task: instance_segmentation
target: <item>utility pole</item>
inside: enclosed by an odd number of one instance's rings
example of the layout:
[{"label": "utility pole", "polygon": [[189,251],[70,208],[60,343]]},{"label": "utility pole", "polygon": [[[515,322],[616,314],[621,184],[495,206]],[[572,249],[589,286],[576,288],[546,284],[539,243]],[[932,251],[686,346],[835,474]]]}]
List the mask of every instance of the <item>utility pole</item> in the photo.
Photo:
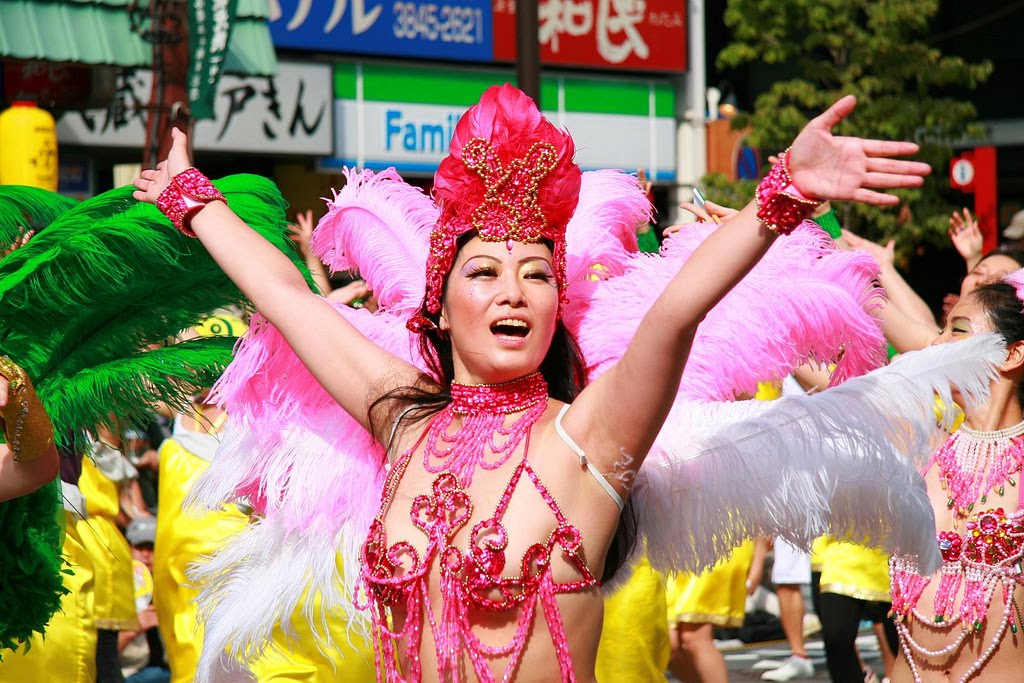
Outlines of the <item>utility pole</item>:
[{"label": "utility pole", "polygon": [[[689,60],[688,72],[677,77],[678,92],[681,96],[677,98],[677,158],[676,162],[677,178],[674,193],[670,198],[672,207],[692,199],[692,191],[707,172],[707,97],[705,43],[705,0],[688,0],[686,4],[688,15],[687,20]],[[680,220],[678,209],[673,209],[669,220],[675,222]]]},{"label": "utility pole", "polygon": [[541,108],[540,75],[539,17],[538,0],[517,0],[516,4],[517,56],[517,77],[518,87],[535,101],[538,107]]},{"label": "utility pole", "polygon": [[159,161],[167,157],[171,142],[170,129],[176,127],[191,134],[191,123],[186,86],[189,56],[187,5],[183,0],[152,0],[150,29],[142,33],[143,37],[152,43],[152,86],[146,121],[146,138],[143,160],[143,168],[154,168]]}]

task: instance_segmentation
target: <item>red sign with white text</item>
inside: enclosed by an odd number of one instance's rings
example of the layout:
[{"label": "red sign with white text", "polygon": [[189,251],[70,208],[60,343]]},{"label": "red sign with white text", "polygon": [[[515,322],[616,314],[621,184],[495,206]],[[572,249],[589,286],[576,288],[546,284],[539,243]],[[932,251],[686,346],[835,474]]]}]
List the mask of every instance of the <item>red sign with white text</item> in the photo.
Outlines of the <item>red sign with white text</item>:
[{"label": "red sign with white text", "polygon": [[[611,69],[683,72],[687,70],[686,0],[539,0],[539,34],[542,64],[577,66]],[[516,61],[516,0],[493,0],[494,60],[499,61]]]}]

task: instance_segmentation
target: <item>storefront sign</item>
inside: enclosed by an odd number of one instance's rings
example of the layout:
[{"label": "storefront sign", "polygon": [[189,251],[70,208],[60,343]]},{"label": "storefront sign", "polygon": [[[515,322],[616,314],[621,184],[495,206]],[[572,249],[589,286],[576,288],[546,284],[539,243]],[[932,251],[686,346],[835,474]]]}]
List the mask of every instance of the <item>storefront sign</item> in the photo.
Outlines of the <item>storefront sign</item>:
[{"label": "storefront sign", "polygon": [[[326,65],[289,62],[280,62],[277,77],[240,77],[225,74],[219,81],[213,119],[195,123],[195,149],[272,154],[305,154],[318,156],[331,154],[333,143],[333,99],[331,95],[331,67]],[[145,143],[145,105],[148,101],[152,76],[147,69],[120,76],[116,98],[107,109],[65,113],[58,124],[58,141],[62,144],[142,148]]]},{"label": "storefront sign", "polygon": [[186,80],[186,86],[192,118],[197,120],[214,118],[214,103],[232,28],[236,14],[237,0],[189,0],[187,9],[189,45],[189,62]]},{"label": "storefront sign", "polygon": [[[684,72],[687,67],[686,0],[541,0],[539,7],[539,33],[542,63],[547,64],[597,67],[605,69],[637,69],[657,71]],[[494,0],[494,60],[499,61],[516,61],[516,0]]]},{"label": "storefront sign", "polygon": [[110,99],[113,94],[115,68],[51,62],[40,60],[5,60],[2,65],[0,80],[0,100],[7,103],[16,100],[32,100],[49,109],[62,109],[92,106]]},{"label": "storefront sign", "polygon": [[[343,165],[379,169],[393,166],[405,174],[431,175],[447,151],[457,120],[489,85],[506,82],[512,76],[501,71],[441,70],[368,64],[337,65],[335,115],[337,123],[334,157],[320,161],[320,168],[334,172]],[[550,119],[571,132],[577,145],[576,159],[585,169],[618,168],[633,171],[642,167],[653,181],[669,181],[675,178],[675,144],[674,91],[669,83],[655,79],[620,79],[567,76],[544,81],[545,102],[560,104],[545,111]],[[405,101],[396,101],[399,94]]]},{"label": "storefront sign", "polygon": [[381,0],[272,0],[269,26],[275,47],[294,49],[468,61],[492,61],[492,17],[491,0],[399,0],[391,3]]},{"label": "storefront sign", "polygon": [[336,148],[342,157],[324,161],[322,166],[334,168],[344,165],[379,169],[394,166],[404,173],[432,174],[441,159],[446,155],[454,127],[466,107],[369,101],[337,100],[335,104],[335,117],[341,123],[337,132]]},{"label": "storefront sign", "polygon": [[84,199],[94,195],[92,163],[89,159],[82,157],[68,157],[62,156],[58,163],[58,172],[59,176],[58,187],[58,192],[63,195],[77,199]]}]

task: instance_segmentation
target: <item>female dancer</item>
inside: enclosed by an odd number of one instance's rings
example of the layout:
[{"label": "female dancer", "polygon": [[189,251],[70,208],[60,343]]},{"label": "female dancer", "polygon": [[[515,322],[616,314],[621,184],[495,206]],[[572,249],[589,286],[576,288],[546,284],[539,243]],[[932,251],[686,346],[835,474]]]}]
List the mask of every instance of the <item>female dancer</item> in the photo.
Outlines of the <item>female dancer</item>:
[{"label": "female dancer", "polygon": [[896,683],[931,681],[1017,681],[1024,649],[1019,631],[1024,585],[1019,565],[1024,557],[1024,513],[1021,506],[1022,490],[1017,484],[1024,458],[1024,407],[1021,394],[1024,377],[1024,271],[1016,271],[1004,281],[980,286],[957,302],[938,341],[947,342],[995,331],[1005,339],[1009,353],[1000,368],[987,403],[966,411],[964,423],[932,456],[925,477],[935,513],[938,544],[943,556],[943,566],[932,576],[919,576],[915,557],[894,557],[891,562],[893,609],[901,642],[900,655],[892,679]]},{"label": "female dancer", "polygon": [[623,555],[613,543],[628,485],[654,440],[671,405],[698,322],[763,255],[779,231],[785,232],[815,204],[804,197],[894,204],[897,199],[865,188],[917,186],[929,167],[888,157],[915,153],[916,144],[833,137],[830,132],[854,107],[855,99],[846,96],[805,128],[762,186],[759,200],[709,236],[652,306],[621,361],[584,389],[582,364],[559,316],[565,279],[565,226],[576,205],[581,179],[571,138],[546,121],[529,98],[508,85],[490,89],[460,122],[435,179],[435,196],[442,214],[431,235],[426,296],[412,326],[421,333],[430,376],[371,342],[309,289],[293,265],[234,215],[203,175],[190,167],[184,135],[176,132],[170,158],[135,181],[136,199],[158,203],[180,228],[192,231],[264,316],[273,323],[331,396],[387,449],[391,463],[382,505],[363,548],[363,581],[378,648],[378,677],[383,680],[451,680],[471,671],[480,679],[550,680],[555,665],[564,680],[593,681],[602,614],[601,580],[613,574]]}]

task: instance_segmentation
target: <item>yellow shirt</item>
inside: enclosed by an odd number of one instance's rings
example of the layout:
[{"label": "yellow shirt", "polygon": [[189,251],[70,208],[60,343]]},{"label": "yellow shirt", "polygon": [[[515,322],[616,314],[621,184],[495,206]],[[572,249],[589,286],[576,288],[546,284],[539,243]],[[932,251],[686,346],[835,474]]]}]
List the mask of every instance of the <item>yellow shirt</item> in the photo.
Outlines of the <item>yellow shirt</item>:
[{"label": "yellow shirt", "polygon": [[138,626],[134,597],[134,585],[130,545],[115,523],[120,507],[117,485],[100,471],[89,457],[83,457],[82,472],[78,484],[86,501],[87,520],[82,531],[81,541],[91,557],[95,575],[95,616],[96,628],[120,631],[136,630]]},{"label": "yellow shirt", "polygon": [[599,683],[663,683],[670,656],[668,625],[664,618],[667,608],[664,576],[652,568],[645,556],[637,565],[633,574],[625,585],[605,600],[604,622],[596,662],[596,678]]},{"label": "yellow shirt", "polygon": [[93,533],[85,527],[86,522],[73,513],[65,512],[66,529],[63,552],[72,573],[64,575],[63,583],[70,592],[62,597],[60,609],[52,617],[45,630],[45,637],[34,633],[27,651],[23,648],[17,652],[5,652],[0,667],[0,681],[27,682],[93,683],[96,679],[96,653],[97,637],[94,619],[94,575],[92,559],[82,542],[82,536]]},{"label": "yellow shirt", "polygon": [[833,593],[868,601],[891,602],[888,561],[888,556],[882,551],[853,543],[831,539],[820,547],[821,569],[820,589],[822,593]]},{"label": "yellow shirt", "polygon": [[[194,600],[199,592],[191,586],[186,572],[190,564],[217,550],[225,538],[245,528],[249,518],[232,505],[219,511],[198,515],[192,511],[183,512],[184,501],[196,480],[209,466],[209,462],[183,448],[174,438],[164,440],[160,450],[159,500],[160,504],[154,550],[154,601],[173,683],[191,683],[201,654],[203,635]],[[335,651],[330,657],[320,653],[303,614],[296,614],[292,620],[300,645],[294,645],[281,634],[278,627],[267,654],[251,668],[259,683],[337,681],[373,683],[376,679],[372,644],[347,633],[346,624],[336,619],[328,621]]]},{"label": "yellow shirt", "polygon": [[709,571],[699,575],[683,573],[669,577],[667,584],[668,623],[684,622],[697,624],[710,623],[716,626],[729,627],[742,627],[746,601],[746,580],[753,560],[754,546],[753,541],[748,541],[733,551],[729,557],[724,559]]}]

